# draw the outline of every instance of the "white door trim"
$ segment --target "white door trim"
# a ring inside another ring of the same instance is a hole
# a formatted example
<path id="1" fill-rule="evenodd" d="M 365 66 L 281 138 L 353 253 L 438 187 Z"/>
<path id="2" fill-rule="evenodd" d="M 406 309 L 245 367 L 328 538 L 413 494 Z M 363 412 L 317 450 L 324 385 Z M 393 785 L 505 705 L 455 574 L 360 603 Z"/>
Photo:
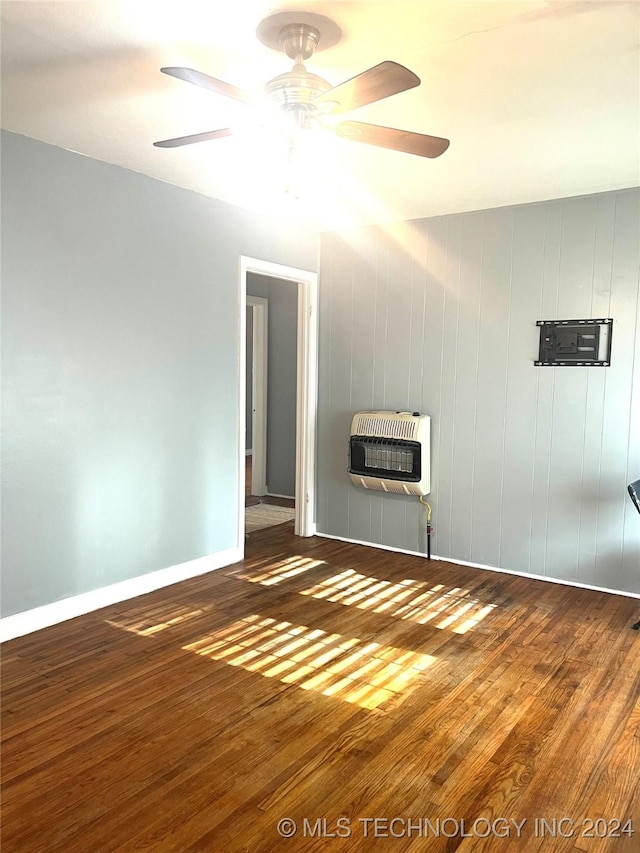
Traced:
<path id="1" fill-rule="evenodd" d="M 246 308 L 247 302 L 246 281 L 248 272 L 284 279 L 298 284 L 298 330 L 296 440 L 296 499 L 295 534 L 302 536 L 312 536 L 316 533 L 315 516 L 315 453 L 317 408 L 318 320 L 317 302 L 318 273 L 307 271 L 241 255 L 239 259 L 239 304 L 240 308 L 239 363 L 238 379 L 240 428 L 238 434 L 238 462 L 239 480 L 237 542 L 244 553 L 244 525 L 245 497 L 244 492 L 246 407 Z"/>
<path id="2" fill-rule="evenodd" d="M 268 346 L 268 299 L 261 297 L 246 295 L 246 303 L 253 308 L 253 335 L 252 348 L 253 354 L 252 377 L 252 474 L 251 493 L 256 496 L 266 495 L 267 406 Z"/>

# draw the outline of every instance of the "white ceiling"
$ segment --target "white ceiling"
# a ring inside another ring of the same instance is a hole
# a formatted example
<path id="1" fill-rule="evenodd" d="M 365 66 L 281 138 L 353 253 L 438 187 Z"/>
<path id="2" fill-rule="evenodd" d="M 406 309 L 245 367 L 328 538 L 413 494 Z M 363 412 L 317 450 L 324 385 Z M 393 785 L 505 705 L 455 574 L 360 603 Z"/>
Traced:
<path id="1" fill-rule="evenodd" d="M 440 0 L 343 0 L 296 0 L 292 3 L 143 0 L 86 2 L 11 0 L 2 3 L 2 126 L 7 129 L 251 209 L 314 215 L 320 227 L 418 217 L 617 189 L 640 184 L 640 3 L 636 0 Z M 159 73 L 161 65 L 187 65 L 252 91 L 291 66 L 289 58 L 265 47 L 255 37 L 256 26 L 269 11 L 298 8 L 332 17 L 344 31 L 340 44 L 314 56 L 306 65 L 334 85 L 387 58 L 408 66 L 423 80 L 420 87 L 355 111 L 349 117 L 450 138 L 451 148 L 439 159 L 430 160 L 333 138 L 311 153 L 300 200 L 286 196 L 278 158 L 258 132 L 175 149 L 154 149 L 153 141 L 227 126 L 246 119 L 248 107 Z"/>

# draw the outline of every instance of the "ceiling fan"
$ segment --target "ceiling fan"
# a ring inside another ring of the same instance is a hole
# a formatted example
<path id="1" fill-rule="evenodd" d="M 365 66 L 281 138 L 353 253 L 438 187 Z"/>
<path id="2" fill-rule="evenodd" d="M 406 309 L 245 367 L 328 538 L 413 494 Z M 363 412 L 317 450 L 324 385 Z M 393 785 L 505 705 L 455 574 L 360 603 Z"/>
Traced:
<path id="1" fill-rule="evenodd" d="M 449 146 L 449 139 L 351 120 L 335 122 L 335 117 L 363 106 L 421 85 L 420 79 L 408 69 L 394 61 L 384 61 L 333 87 L 321 77 L 308 71 L 303 64 L 316 51 L 330 47 L 338 42 L 342 34 L 340 28 L 327 17 L 313 13 L 284 11 L 275 13 L 262 20 L 255 34 L 268 47 L 284 51 L 294 62 L 293 69 L 274 78 L 266 84 L 265 90 L 272 103 L 278 107 L 291 133 L 315 127 L 329 128 L 341 138 L 429 158 L 439 157 Z M 253 97 L 242 89 L 198 71 L 183 67 L 162 67 L 163 73 L 247 104 L 253 103 Z M 155 147 L 172 148 L 234 135 L 233 127 L 219 129 L 155 142 Z"/>

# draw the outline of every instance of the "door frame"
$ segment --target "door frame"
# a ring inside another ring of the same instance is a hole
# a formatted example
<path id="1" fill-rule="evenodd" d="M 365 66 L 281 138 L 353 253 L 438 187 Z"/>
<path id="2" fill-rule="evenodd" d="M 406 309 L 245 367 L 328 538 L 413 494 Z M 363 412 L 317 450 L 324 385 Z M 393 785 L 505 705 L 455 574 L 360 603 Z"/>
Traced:
<path id="1" fill-rule="evenodd" d="M 253 308 L 253 324 L 252 347 L 253 359 L 251 375 L 252 391 L 252 463 L 251 494 L 257 496 L 264 496 L 266 492 L 267 409 L 268 347 L 268 299 L 247 294 L 245 303 Z"/>
<path id="2" fill-rule="evenodd" d="M 240 336 L 238 366 L 239 412 L 240 428 L 238 432 L 238 458 L 239 486 L 245 482 L 246 449 L 245 445 L 246 415 L 246 314 L 247 296 L 246 289 L 247 275 L 251 272 L 291 282 L 298 285 L 297 362 L 296 437 L 295 524 L 294 531 L 297 536 L 312 536 L 316 533 L 315 512 L 315 454 L 318 386 L 318 273 L 247 256 L 239 255 L 238 291 Z M 238 491 L 238 545 L 244 556 L 245 528 L 245 496 L 243 485 Z"/>

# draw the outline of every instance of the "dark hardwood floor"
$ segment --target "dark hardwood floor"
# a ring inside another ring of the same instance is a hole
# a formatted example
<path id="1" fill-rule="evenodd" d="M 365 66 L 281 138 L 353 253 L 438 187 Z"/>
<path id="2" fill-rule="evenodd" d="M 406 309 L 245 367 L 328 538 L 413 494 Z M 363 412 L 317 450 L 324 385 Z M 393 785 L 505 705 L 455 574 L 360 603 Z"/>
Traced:
<path id="1" fill-rule="evenodd" d="M 315 538 L 295 538 L 290 523 L 251 536 L 244 562 L 6 643 L 3 654 L 2 753 L 3 790 L 2 853 L 95 853 L 103 851 L 208 851 L 219 853 L 282 851 L 404 851 L 630 853 L 640 848 L 640 634 L 630 629 L 638 608 L 635 600 Z M 297 823 L 295 838 L 279 836 L 278 822 L 288 818 Z"/>

